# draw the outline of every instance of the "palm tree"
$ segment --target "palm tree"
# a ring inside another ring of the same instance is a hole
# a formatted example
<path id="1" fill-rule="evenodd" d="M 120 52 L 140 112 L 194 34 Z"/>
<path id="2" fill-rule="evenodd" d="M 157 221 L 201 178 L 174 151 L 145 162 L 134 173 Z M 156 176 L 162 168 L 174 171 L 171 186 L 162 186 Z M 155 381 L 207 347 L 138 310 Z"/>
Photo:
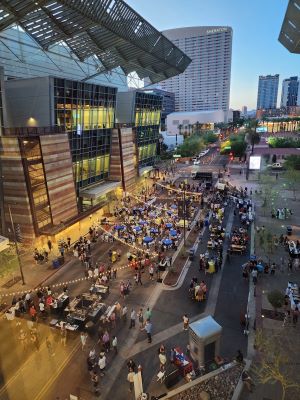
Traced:
<path id="1" fill-rule="evenodd" d="M 257 120 L 252 120 L 254 121 L 250 121 L 247 128 L 246 129 L 246 139 L 249 144 L 251 144 L 252 148 L 251 150 L 251 154 L 253 154 L 254 149 L 254 145 L 259 143 L 260 141 L 260 136 L 259 132 L 256 131 L 258 123 Z"/>
<path id="2" fill-rule="evenodd" d="M 178 127 L 179 134 L 182 135 L 182 131 L 183 125 L 181 124 L 179 124 Z M 176 148 L 177 146 L 177 132 L 176 134 Z"/>

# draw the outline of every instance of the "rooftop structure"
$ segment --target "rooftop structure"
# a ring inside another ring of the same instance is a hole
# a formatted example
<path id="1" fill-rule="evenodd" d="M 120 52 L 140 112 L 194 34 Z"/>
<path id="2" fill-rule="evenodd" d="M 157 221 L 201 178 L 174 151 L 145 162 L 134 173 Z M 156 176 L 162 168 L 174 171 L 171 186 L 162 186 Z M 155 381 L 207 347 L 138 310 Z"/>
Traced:
<path id="1" fill-rule="evenodd" d="M 135 71 L 141 79 L 147 77 L 154 83 L 171 77 L 183 72 L 191 61 L 185 54 L 130 7 L 122 0 L 100 0 L 96 2 L 67 0 L 52 1 L 48 0 L 42 0 L 38 2 L 30 0 L 6 0 L 1 2 L 0 19 L 0 32 L 14 24 L 18 24 L 45 50 L 49 50 L 51 46 L 63 42 L 77 57 L 81 62 L 92 56 L 96 59 L 98 65 L 96 75 L 121 67 L 126 75 Z"/>

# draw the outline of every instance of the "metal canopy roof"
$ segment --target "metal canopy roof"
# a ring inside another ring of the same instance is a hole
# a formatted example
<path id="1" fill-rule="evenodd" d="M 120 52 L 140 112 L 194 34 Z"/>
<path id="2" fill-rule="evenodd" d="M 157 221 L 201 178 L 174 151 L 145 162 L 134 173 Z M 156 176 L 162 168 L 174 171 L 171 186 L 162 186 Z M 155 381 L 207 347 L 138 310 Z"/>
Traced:
<path id="1" fill-rule="evenodd" d="M 120 66 L 126 74 L 136 71 L 140 78 L 149 77 L 153 83 L 163 80 L 184 72 L 191 61 L 183 52 L 145 20 L 122 0 L 4 0 L 0 1 L 0 31 L 15 23 L 20 25 L 45 51 L 52 45 L 62 41 L 66 43 L 81 61 L 95 55 L 99 63 L 99 73 L 111 70 Z"/>
<path id="2" fill-rule="evenodd" d="M 290 52 L 300 54 L 300 0 L 290 0 L 287 9 L 283 23 L 281 29 L 279 37 L 279 41 L 281 42 L 283 46 L 287 48 Z"/>

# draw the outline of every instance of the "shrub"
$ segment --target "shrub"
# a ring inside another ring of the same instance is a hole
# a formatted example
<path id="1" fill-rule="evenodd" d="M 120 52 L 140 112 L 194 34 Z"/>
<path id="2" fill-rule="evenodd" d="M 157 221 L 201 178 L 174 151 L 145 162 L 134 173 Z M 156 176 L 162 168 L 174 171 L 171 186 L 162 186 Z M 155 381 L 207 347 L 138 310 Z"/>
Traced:
<path id="1" fill-rule="evenodd" d="M 274 309 L 276 312 L 277 310 L 277 309 L 282 307 L 284 303 L 284 297 L 283 293 L 278 290 L 274 290 L 270 292 L 269 292 L 267 296 L 268 300 Z"/>

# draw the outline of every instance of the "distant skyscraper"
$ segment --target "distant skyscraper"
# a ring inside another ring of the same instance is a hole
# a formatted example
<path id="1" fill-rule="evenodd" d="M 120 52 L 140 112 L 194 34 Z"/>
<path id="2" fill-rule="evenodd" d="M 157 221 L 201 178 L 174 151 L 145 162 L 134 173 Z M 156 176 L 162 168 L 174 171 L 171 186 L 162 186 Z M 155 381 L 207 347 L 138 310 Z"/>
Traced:
<path id="1" fill-rule="evenodd" d="M 279 74 L 274 75 L 260 76 L 259 77 L 258 91 L 257 104 L 257 109 L 272 109 L 276 108 L 277 104 L 278 87 L 279 81 Z"/>
<path id="2" fill-rule="evenodd" d="M 162 89 L 175 93 L 175 111 L 195 111 L 224 110 L 227 114 L 229 107 L 232 43 L 232 27 L 190 27 L 174 29 L 163 31 L 163 34 L 188 55 L 192 59 L 192 63 L 188 67 L 185 72 L 176 77 L 161 82 Z"/>
<path id="3" fill-rule="evenodd" d="M 243 106 L 242 109 L 242 116 L 247 117 L 247 106 Z"/>
<path id="4" fill-rule="evenodd" d="M 285 79 L 284 79 L 282 83 L 281 102 L 281 107 L 287 107 L 296 106 L 300 105 L 300 87 L 299 80 L 297 76 L 296 76 Z"/>

